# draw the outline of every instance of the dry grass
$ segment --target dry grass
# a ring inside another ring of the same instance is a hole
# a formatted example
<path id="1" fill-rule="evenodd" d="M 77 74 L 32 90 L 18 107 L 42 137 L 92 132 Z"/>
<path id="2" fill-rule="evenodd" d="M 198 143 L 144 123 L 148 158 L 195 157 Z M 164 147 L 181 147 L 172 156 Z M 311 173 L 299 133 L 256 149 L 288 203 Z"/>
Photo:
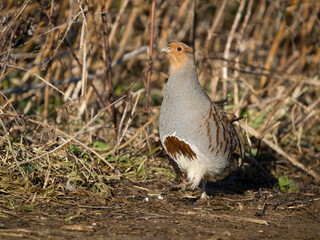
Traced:
<path id="1" fill-rule="evenodd" d="M 152 20 L 152 1 L 128 0 L 53 1 L 20 1 L 8 0 L 0 3 L 0 90 L 0 161 L 1 191 L 29 202 L 58 195 L 61 191 L 95 192 L 104 198 L 109 196 L 112 179 L 147 179 L 174 176 L 165 159 L 158 141 L 157 118 L 167 75 L 168 63 L 158 50 L 173 40 L 182 41 L 194 47 L 199 77 L 214 101 L 229 100 L 224 110 L 242 117 L 240 124 L 246 139 L 247 158 L 276 177 L 287 175 L 297 179 L 312 176 L 306 181 L 319 181 L 320 141 L 319 117 L 320 113 L 320 34 L 320 1 L 240 1 L 190 1 L 155 1 L 154 23 Z M 271 160 L 276 158 L 276 166 L 268 170 Z M 149 44 L 154 51 L 148 51 Z"/>

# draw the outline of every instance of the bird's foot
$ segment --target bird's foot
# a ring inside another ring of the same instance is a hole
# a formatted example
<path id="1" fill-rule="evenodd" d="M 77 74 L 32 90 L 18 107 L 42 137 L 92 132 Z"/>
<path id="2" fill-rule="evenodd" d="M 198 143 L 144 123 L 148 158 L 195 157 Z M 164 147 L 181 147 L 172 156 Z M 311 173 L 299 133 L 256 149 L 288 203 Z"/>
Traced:
<path id="1" fill-rule="evenodd" d="M 195 204 L 199 205 L 208 204 L 209 204 L 210 197 L 207 195 L 206 190 L 206 183 L 207 183 L 206 181 L 202 181 L 201 186 L 202 192 L 201 197 L 197 200 Z"/>
<path id="2" fill-rule="evenodd" d="M 199 200 L 201 199 L 207 201 L 210 199 L 210 198 L 205 191 L 204 192 L 203 191 Z"/>
<path id="3" fill-rule="evenodd" d="M 207 195 L 206 192 L 202 192 L 201 197 L 194 203 L 197 205 L 202 205 L 209 204 L 210 196 Z"/>
<path id="4" fill-rule="evenodd" d="M 185 192 L 187 188 L 187 187 L 191 185 L 189 182 L 182 182 L 182 183 L 175 185 L 174 185 L 170 188 L 173 190 L 182 190 L 180 191 Z"/>

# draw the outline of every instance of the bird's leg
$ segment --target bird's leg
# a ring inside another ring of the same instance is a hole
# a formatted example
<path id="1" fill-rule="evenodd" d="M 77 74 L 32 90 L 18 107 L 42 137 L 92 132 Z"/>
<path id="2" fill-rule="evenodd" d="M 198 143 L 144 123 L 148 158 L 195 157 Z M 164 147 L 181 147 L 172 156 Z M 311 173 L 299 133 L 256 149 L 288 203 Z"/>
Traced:
<path id="1" fill-rule="evenodd" d="M 207 181 L 205 180 L 204 179 L 201 183 L 201 187 L 202 191 L 201 197 L 193 204 L 197 205 L 201 205 L 210 204 L 209 199 L 211 198 L 207 195 L 206 190 L 206 185 Z"/>
<path id="2" fill-rule="evenodd" d="M 202 193 L 200 199 L 201 200 L 205 200 L 205 201 L 209 200 L 209 197 L 206 192 L 206 185 L 207 181 L 205 180 L 203 180 L 201 184 Z"/>
<path id="3" fill-rule="evenodd" d="M 184 176 L 184 175 L 177 164 L 173 159 L 169 157 L 169 163 L 173 168 L 177 175 L 181 181 L 182 183 L 186 183 L 187 182 Z"/>
<path id="4" fill-rule="evenodd" d="M 169 163 L 172 167 L 176 173 L 179 178 L 181 182 L 181 184 L 179 184 L 174 188 L 179 188 L 183 191 L 185 191 L 187 186 L 188 185 L 189 185 L 184 175 L 177 164 L 173 159 L 169 157 Z"/>

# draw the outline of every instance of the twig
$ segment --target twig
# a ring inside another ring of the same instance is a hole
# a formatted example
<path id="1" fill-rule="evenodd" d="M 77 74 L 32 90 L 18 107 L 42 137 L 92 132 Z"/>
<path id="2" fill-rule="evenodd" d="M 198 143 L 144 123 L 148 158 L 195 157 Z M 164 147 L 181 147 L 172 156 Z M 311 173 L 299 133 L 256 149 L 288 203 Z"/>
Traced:
<path id="1" fill-rule="evenodd" d="M 46 87 L 48 85 L 46 84 L 40 83 L 38 84 L 32 85 L 24 87 L 20 87 L 9 89 L 2 90 L 1 93 L 5 95 L 13 94 L 18 93 L 22 93 L 27 92 L 31 90 L 42 89 Z M 73 78 L 65 80 L 58 80 L 54 82 L 51 83 L 52 86 L 56 86 L 60 85 L 67 84 L 80 81 L 81 79 L 81 77 L 77 78 Z"/>
<path id="2" fill-rule="evenodd" d="M 292 164 L 298 168 L 304 171 L 313 177 L 318 181 L 320 181 L 320 175 L 313 170 L 308 168 L 301 163 L 299 162 L 293 157 L 288 154 L 280 147 L 275 144 L 269 140 L 265 138 L 262 138 L 262 141 L 272 149 L 287 159 Z M 247 128 L 249 133 L 258 139 L 261 138 L 261 134 L 251 127 L 248 126 Z M 246 127 L 244 126 L 240 126 L 244 128 Z"/>
<path id="3" fill-rule="evenodd" d="M 241 17 L 241 14 L 244 8 L 246 0 L 241 0 L 240 5 L 239 7 L 235 18 L 231 29 L 227 39 L 227 42 L 225 46 L 224 55 L 224 59 L 229 59 L 229 55 L 230 51 L 231 43 L 234 37 L 235 32 Z M 224 62 L 222 70 L 222 78 L 225 80 L 226 80 L 228 76 L 227 73 L 228 69 L 227 62 Z M 226 98 L 227 96 L 227 82 L 223 80 L 223 98 Z"/>
<path id="4" fill-rule="evenodd" d="M 56 129 L 56 131 L 63 135 L 68 136 L 69 139 L 68 139 L 62 144 L 52 150 L 41 155 L 27 160 L 17 164 L 19 165 L 17 166 L 28 163 L 41 158 L 58 150 L 67 144 L 73 141 L 79 144 L 87 149 L 93 153 L 98 157 L 112 169 L 114 169 L 114 167 L 99 154 L 95 151 L 79 141 L 75 139 L 78 136 L 82 134 L 89 125 L 93 122 L 106 110 L 117 103 L 122 100 L 125 96 L 123 96 L 117 100 L 107 107 L 103 109 L 100 110 L 92 119 L 75 134 L 72 137 L 58 129 Z M 32 122 L 43 125 L 39 122 L 31 119 L 28 121 Z"/>
<path id="5" fill-rule="evenodd" d="M 87 77 L 88 73 L 87 66 L 87 44 L 85 41 L 87 35 L 88 37 L 87 22 L 80 3 L 79 4 L 80 8 L 83 15 L 84 20 L 82 24 L 81 34 L 80 39 L 80 54 L 82 50 L 82 56 L 83 56 L 82 60 L 82 64 L 80 64 L 80 66 L 82 65 L 82 72 L 81 89 L 82 103 L 80 103 L 78 114 L 78 118 L 80 119 L 83 114 L 84 110 L 87 113 Z M 96 92 L 97 95 L 100 100 L 101 103 L 104 104 L 104 102 L 98 92 Z M 95 89 L 94 85 L 92 83 L 92 88 Z M 87 118 L 87 114 L 86 115 L 86 120 Z"/>
<path id="6" fill-rule="evenodd" d="M 129 0 L 126 0 L 122 1 L 121 7 L 119 13 L 117 15 L 116 19 L 114 23 L 111 31 L 109 37 L 109 41 L 110 47 L 112 46 L 112 42 L 117 29 L 119 25 L 120 20 L 128 4 Z"/>
<path id="7" fill-rule="evenodd" d="M 251 13 L 253 5 L 254 0 L 249 0 L 248 7 L 247 5 L 247 10 L 245 18 L 242 24 L 242 26 L 237 38 L 237 42 L 236 51 L 238 52 L 236 57 L 235 60 L 235 66 L 236 68 L 240 68 L 239 64 L 240 56 L 240 45 L 241 43 L 246 29 L 250 18 L 251 17 Z M 235 77 L 238 77 L 237 73 L 239 72 L 235 71 Z"/>
<path id="8" fill-rule="evenodd" d="M 203 60 L 201 69 L 199 75 L 201 80 L 206 81 L 206 79 L 204 79 L 205 74 L 206 76 L 207 62 L 208 56 L 211 40 L 214 35 L 215 30 L 223 15 L 224 10 L 227 2 L 227 0 L 223 0 L 218 11 L 218 12 L 212 22 L 211 27 L 208 33 L 206 38 L 205 45 L 203 52 Z M 213 94 L 216 90 L 217 89 L 212 89 Z M 216 84 L 213 85 L 216 87 Z M 213 80 L 215 80 L 214 77 Z"/>
<path id="9" fill-rule="evenodd" d="M 23 70 L 29 73 L 34 75 L 41 80 L 47 85 L 48 85 L 60 93 L 64 96 L 65 96 L 65 93 L 60 90 L 54 86 L 54 85 L 47 81 L 39 75 L 31 70 L 26 69 L 22 67 L 15 66 L 8 64 L 7 65 L 7 66 L 12 68 L 17 69 Z M 68 100 L 70 100 L 72 99 L 68 97 Z"/>
<path id="10" fill-rule="evenodd" d="M 261 219 L 250 218 L 237 216 L 231 215 L 222 214 L 220 215 L 216 214 L 210 215 L 215 218 L 219 218 L 230 221 L 244 222 L 248 222 L 253 223 L 264 225 L 269 225 L 269 221 Z"/>
<path id="11" fill-rule="evenodd" d="M 124 143 L 117 148 L 117 150 L 121 149 L 128 145 L 131 142 L 138 136 L 141 131 L 142 131 L 154 121 L 155 121 L 159 114 L 159 110 L 151 119 L 140 128 L 137 131 L 133 136 Z M 109 154 L 113 152 L 113 150 L 108 153 Z"/>
<path id="12" fill-rule="evenodd" d="M 250 218 L 237 216 L 224 214 L 204 214 L 197 212 L 191 211 L 189 211 L 185 213 L 181 212 L 175 214 L 192 215 L 200 215 L 208 217 L 215 218 L 223 219 L 227 221 L 231 221 L 244 222 L 242 221 L 253 223 L 264 225 L 269 225 L 269 223 L 270 221 L 259 219 Z"/>
<path id="13" fill-rule="evenodd" d="M 192 21 L 192 25 L 190 31 L 190 35 L 189 39 L 190 39 L 189 41 L 192 48 L 193 49 L 195 50 L 195 43 L 196 33 L 197 13 L 196 9 L 197 11 L 197 0 L 193 0 L 193 4 Z"/>
<path id="14" fill-rule="evenodd" d="M 257 103 L 262 103 L 263 101 L 260 96 L 259 96 L 257 91 L 254 89 L 252 85 L 247 82 L 244 78 L 240 77 L 239 79 L 245 84 L 248 90 L 250 90 L 250 91 L 254 96 L 257 100 Z"/>
<path id="15" fill-rule="evenodd" d="M 5 37 L 7 33 L 7 32 L 12 26 L 16 21 L 25 9 L 28 4 L 29 4 L 30 0 L 26 0 L 22 5 L 17 13 L 11 20 L 7 26 L 5 26 L 1 33 L 2 36 Z"/>
<path id="16" fill-rule="evenodd" d="M 212 22 L 210 30 L 208 32 L 205 43 L 204 52 L 204 61 L 207 58 L 210 45 L 211 41 L 211 40 L 214 35 L 215 30 L 223 15 L 223 12 L 225 8 L 227 1 L 228 0 L 223 0 L 223 1 L 220 6 L 218 12 Z"/>
<path id="17" fill-rule="evenodd" d="M 111 66 L 112 68 L 117 65 L 126 60 L 136 55 L 138 55 L 147 51 L 148 47 L 146 46 L 141 46 L 140 48 L 127 53 L 123 55 L 116 60 L 112 62 Z"/>
<path id="18" fill-rule="evenodd" d="M 248 7 L 247 5 L 246 15 L 239 33 L 237 39 L 237 44 L 236 49 L 237 55 L 235 59 L 235 68 L 240 68 L 240 46 L 243 39 L 244 34 L 251 15 L 252 8 L 253 4 L 253 0 L 249 0 Z M 234 77 L 236 78 L 234 84 L 234 102 L 235 106 L 239 106 L 239 86 L 238 84 L 239 72 L 237 71 L 234 72 Z M 237 108 L 235 114 L 238 115 L 239 115 L 240 112 L 240 108 Z"/>
<path id="19" fill-rule="evenodd" d="M 49 101 L 50 91 L 49 85 L 48 84 L 45 88 L 44 97 L 44 106 L 43 115 L 46 122 L 46 118 L 48 114 Z M 48 69 L 48 70 L 44 78 L 51 82 L 51 76 L 53 72 L 54 66 L 56 63 L 49 60 L 45 65 L 49 64 Z M 54 32 L 53 32 L 49 34 L 48 35 L 46 39 L 46 43 L 42 46 L 46 46 L 47 48 L 52 50 L 53 46 L 54 38 Z M 51 51 L 44 51 L 43 54 L 42 58 L 46 58 L 48 55 L 49 59 L 53 56 L 49 56 L 51 55 Z M 53 18 L 52 17 L 54 6 L 52 3 L 50 11 L 49 19 Z M 32 43 L 31 41 L 30 43 L 23 48 L 29 47 L 27 46 L 30 45 L 30 48 Z M 52 25 L 51 21 L 49 24 L 49 27 L 53 26 Z M 26 108 L 25 111 L 26 113 Z"/>
<path id="20" fill-rule="evenodd" d="M 299 117 L 295 120 L 295 127 L 298 128 L 302 127 L 305 122 L 309 120 L 312 116 L 319 116 L 319 114 L 315 109 L 311 108 L 310 111 L 308 110 L 310 106 L 314 106 L 314 107 L 320 104 L 320 97 L 318 100 L 314 102 L 314 103 L 318 104 L 316 105 L 313 104 L 309 106 L 305 112 L 301 113 Z M 292 121 L 288 122 L 287 125 L 289 125 L 288 128 L 288 130 L 286 131 L 284 136 L 280 138 L 279 142 L 283 142 L 284 141 L 291 135 L 293 130 L 294 130 L 292 124 L 293 126 L 293 118 Z M 285 127 L 284 129 L 286 129 Z"/>
<path id="21" fill-rule="evenodd" d="M 132 96 L 130 95 L 126 98 L 125 103 L 125 105 L 122 116 L 120 120 L 119 127 L 118 125 L 117 139 L 114 149 L 115 152 L 116 150 L 116 149 L 120 143 L 121 142 L 120 137 L 123 124 L 124 121 L 127 115 L 129 104 L 130 99 L 131 101 Z"/>
<path id="22" fill-rule="evenodd" d="M 126 48 L 129 38 L 132 34 L 134 31 L 134 25 L 136 21 L 136 19 L 138 15 L 139 10 L 138 6 L 134 6 L 132 10 L 126 25 L 125 30 L 123 34 L 120 42 L 117 47 L 117 51 L 113 59 L 116 60 L 121 56 L 123 52 Z"/>
<path id="23" fill-rule="evenodd" d="M 9 136 L 9 133 L 8 133 L 4 124 L 1 118 L 0 117 L 0 122 L 5 133 L 6 138 L 9 146 L 9 148 L 13 157 L 14 161 L 17 164 L 18 163 L 16 155 L 14 152 Z M 24 177 L 25 177 L 25 173 L 23 169 L 19 166 L 19 169 L 20 171 L 23 176 Z"/>
<path id="24" fill-rule="evenodd" d="M 155 0 L 152 0 L 151 18 L 150 37 L 149 53 L 148 66 L 147 78 L 146 95 L 146 99 L 145 108 L 148 108 L 151 102 L 150 93 L 150 82 L 151 78 L 153 61 L 152 60 L 153 50 L 154 34 L 154 30 L 155 12 Z"/>
<path id="25" fill-rule="evenodd" d="M 268 70 L 270 70 L 271 69 L 271 65 L 273 61 L 275 55 L 283 37 L 284 30 L 286 25 L 286 21 L 284 20 L 283 20 L 275 38 L 275 39 L 271 48 L 267 59 L 265 64 L 265 68 Z M 264 76 L 263 75 L 261 79 L 260 86 L 261 88 L 265 87 L 267 79 L 268 78 Z"/>
<path id="26" fill-rule="evenodd" d="M 104 0 L 100 0 L 101 9 L 102 27 L 104 39 L 104 52 L 105 64 L 104 73 L 107 89 L 107 94 L 108 104 L 109 104 L 114 101 L 113 100 L 113 90 L 112 77 L 111 64 L 110 51 L 108 35 L 107 28 L 107 20 L 105 10 L 106 6 L 105 5 Z M 114 106 L 112 104 L 112 106 L 108 111 L 113 121 L 114 127 L 115 130 L 117 125 L 116 120 L 116 114 Z"/>
<path id="27" fill-rule="evenodd" d="M 145 89 L 141 89 L 139 90 L 133 94 L 132 95 L 132 99 L 136 94 L 136 99 L 134 105 L 132 109 L 128 120 L 125 127 L 124 128 L 122 132 L 121 133 L 121 128 L 124 117 L 127 110 L 127 107 L 129 104 L 127 101 L 123 116 L 120 122 L 119 127 L 117 142 L 115 146 L 114 151 L 116 151 L 118 146 L 121 142 L 126 133 L 126 132 L 134 117 L 135 116 L 133 116 L 136 109 L 137 104 L 141 94 Z"/>
<path id="28" fill-rule="evenodd" d="M 34 85 L 19 88 L 7 89 L 1 91 L 1 93 L 6 95 L 16 93 L 23 93 L 32 90 L 45 88 L 46 84 L 39 83 Z M 113 68 L 114 67 L 122 62 L 142 53 L 146 52 L 148 48 L 147 46 L 143 46 L 138 49 L 132 51 L 125 54 L 121 57 L 112 63 L 111 67 Z M 83 77 L 79 77 L 77 78 L 73 78 L 65 80 L 58 80 L 54 82 L 50 83 L 54 86 L 72 83 L 72 82 L 76 82 L 80 81 Z M 94 79 L 95 77 L 99 77 L 103 74 L 100 72 L 101 73 L 93 74 L 88 74 L 87 78 L 91 79 Z M 30 68 L 23 68 L 21 71 L 25 70 Z M 34 66 L 33 64 L 32 67 Z"/>
<path id="29" fill-rule="evenodd" d="M 301 82 L 302 78 L 302 77 L 298 78 L 296 80 L 288 90 L 287 92 L 267 116 L 265 122 L 264 120 L 264 124 L 259 128 L 258 132 L 262 133 L 269 127 L 272 122 L 272 121 L 275 117 L 280 108 L 284 105 L 285 101 L 288 97 L 295 89 L 300 82 Z M 263 135 L 265 135 L 264 133 Z"/>

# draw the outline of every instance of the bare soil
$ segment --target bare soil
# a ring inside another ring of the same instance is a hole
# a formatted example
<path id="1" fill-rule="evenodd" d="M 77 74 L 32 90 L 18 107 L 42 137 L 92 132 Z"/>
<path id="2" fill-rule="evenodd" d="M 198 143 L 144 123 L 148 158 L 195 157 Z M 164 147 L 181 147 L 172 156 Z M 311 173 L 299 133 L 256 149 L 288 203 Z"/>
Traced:
<path id="1" fill-rule="evenodd" d="M 183 191 L 172 188 L 174 182 L 156 179 L 141 182 L 123 181 L 112 181 L 113 195 L 110 199 L 104 200 L 84 191 L 64 193 L 55 197 L 50 201 L 38 201 L 32 204 L 24 204 L 14 209 L 6 207 L 1 207 L 0 225 L 0 239 L 7 239 L 200 239 L 200 237 L 204 239 L 320 239 L 320 200 L 319 187 L 311 183 L 306 184 L 299 193 L 290 193 L 271 188 L 250 189 L 234 181 L 238 181 L 232 178 L 226 181 L 209 185 L 208 189 L 212 196 L 206 204 L 201 204 L 197 201 L 201 189 Z"/>

